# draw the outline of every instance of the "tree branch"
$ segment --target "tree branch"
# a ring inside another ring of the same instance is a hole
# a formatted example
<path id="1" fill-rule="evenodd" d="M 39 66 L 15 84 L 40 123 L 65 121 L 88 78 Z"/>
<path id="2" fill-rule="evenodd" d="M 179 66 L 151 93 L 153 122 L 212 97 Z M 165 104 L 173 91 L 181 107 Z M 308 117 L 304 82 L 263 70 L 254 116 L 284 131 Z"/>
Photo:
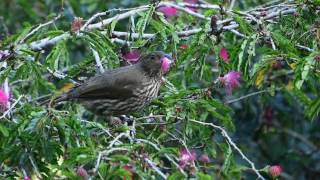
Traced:
<path id="1" fill-rule="evenodd" d="M 224 136 L 225 137 L 227 142 L 238 152 L 245 161 L 250 164 L 251 168 L 255 173 L 258 177 L 258 179 L 266 180 L 265 179 L 260 173 L 259 170 L 257 170 L 254 163 L 250 160 L 248 158 L 241 150 L 232 140 L 225 130 L 225 129 L 212 123 L 208 123 L 194 120 L 189 120 L 189 121 L 200 124 L 208 126 L 210 126 L 221 131 L 222 136 Z"/>

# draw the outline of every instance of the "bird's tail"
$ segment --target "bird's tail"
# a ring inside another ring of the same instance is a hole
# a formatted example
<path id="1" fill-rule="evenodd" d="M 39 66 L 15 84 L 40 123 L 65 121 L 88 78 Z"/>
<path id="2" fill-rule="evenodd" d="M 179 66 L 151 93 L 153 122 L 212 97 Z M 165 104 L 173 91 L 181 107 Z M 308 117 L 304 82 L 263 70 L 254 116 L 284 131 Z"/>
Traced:
<path id="1" fill-rule="evenodd" d="M 71 83 L 67 83 L 54 95 L 48 97 L 52 97 L 41 102 L 40 101 L 40 105 L 45 105 L 52 106 L 52 105 L 54 106 L 61 102 L 66 101 L 68 101 L 70 98 L 69 94 L 75 86 L 75 85 Z"/>
<path id="2" fill-rule="evenodd" d="M 62 95 L 47 99 L 39 103 L 39 105 L 43 106 L 44 105 L 53 106 L 61 102 L 69 100 L 68 94 L 62 94 Z"/>

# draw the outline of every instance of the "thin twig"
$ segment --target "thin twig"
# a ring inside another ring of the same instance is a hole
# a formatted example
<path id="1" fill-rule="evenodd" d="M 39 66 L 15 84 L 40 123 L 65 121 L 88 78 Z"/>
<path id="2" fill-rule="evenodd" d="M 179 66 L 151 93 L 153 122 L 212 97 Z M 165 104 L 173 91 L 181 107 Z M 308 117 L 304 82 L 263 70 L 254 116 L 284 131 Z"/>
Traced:
<path id="1" fill-rule="evenodd" d="M 90 30 L 95 29 L 99 29 L 113 22 L 113 21 L 117 21 L 123 19 L 124 19 L 131 16 L 148 10 L 150 6 L 148 5 L 146 6 L 140 6 L 140 7 L 124 13 L 116 15 L 116 16 L 103 20 L 100 22 L 93 24 L 88 25 L 87 28 L 88 29 Z"/>
<path id="2" fill-rule="evenodd" d="M 295 46 L 298 48 L 309 52 L 313 52 L 314 50 L 308 47 L 298 44 Z"/>
<path id="3" fill-rule="evenodd" d="M 20 95 L 22 96 L 18 96 L 20 97 L 12 104 L 8 110 L 4 112 L 2 116 L 1 115 L 0 119 L 5 118 L 6 115 L 10 113 L 10 112 L 18 103 L 21 99 L 23 96 L 24 98 L 24 95 Z"/>
<path id="4" fill-rule="evenodd" d="M 100 72 L 100 73 L 104 73 L 105 71 L 103 66 L 101 62 L 101 60 L 98 53 L 94 48 L 90 47 L 91 50 L 94 56 L 96 62 L 96 66 L 97 66 Z"/>
<path id="5" fill-rule="evenodd" d="M 156 144 L 144 139 L 135 139 L 136 142 L 138 142 L 151 145 L 153 147 L 157 150 L 160 151 L 161 149 Z M 166 154 L 164 154 L 165 157 L 177 167 L 180 171 L 182 173 L 186 176 L 187 175 L 184 171 L 179 165 L 179 164 L 176 163 L 171 157 Z"/>
<path id="6" fill-rule="evenodd" d="M 259 170 L 257 170 L 254 163 L 250 160 L 248 158 L 240 149 L 233 141 L 228 134 L 225 129 L 212 123 L 209 123 L 193 120 L 192 119 L 188 121 L 208 126 L 210 126 L 221 131 L 222 136 L 226 138 L 226 140 L 241 156 L 245 161 L 250 164 L 251 168 L 255 173 L 258 177 L 258 179 L 266 180 L 265 179 L 260 173 Z"/>
<path id="7" fill-rule="evenodd" d="M 211 20 L 210 19 L 209 17 L 205 17 L 204 15 L 197 13 L 193 11 L 188 8 L 182 7 L 175 3 L 165 2 L 163 2 L 159 4 L 158 7 L 164 6 L 168 6 L 173 7 L 178 10 L 182 11 L 186 13 L 201 19 L 207 20 Z"/>
<path id="8" fill-rule="evenodd" d="M 99 152 L 96 163 L 95 168 L 92 170 L 95 172 L 97 171 L 100 165 L 101 158 L 104 156 L 106 156 L 116 151 L 128 151 L 128 150 L 127 148 L 123 148 L 119 147 L 121 148 L 114 148 L 100 152 Z"/>
<path id="9" fill-rule="evenodd" d="M 230 11 L 234 8 L 235 2 L 235 0 L 232 0 L 229 7 L 229 11 Z"/>
<path id="10" fill-rule="evenodd" d="M 152 169 L 156 171 L 163 179 L 167 179 L 167 176 L 156 166 L 154 162 L 153 162 L 149 159 L 146 157 L 142 158 L 150 165 Z"/>
<path id="11" fill-rule="evenodd" d="M 21 39 L 19 43 L 23 43 L 24 41 L 35 33 L 43 27 L 47 26 L 53 23 L 58 20 L 61 16 L 61 14 L 57 14 L 59 15 L 57 16 L 51 20 L 45 23 L 41 24 L 35 28 L 30 32 L 23 38 Z"/>
<path id="12" fill-rule="evenodd" d="M 245 95 L 246 96 L 242 96 L 238 98 L 226 101 L 225 104 L 230 104 L 241 100 L 249 97 L 257 95 L 263 93 L 271 91 L 269 90 L 262 90 L 260 91 L 255 92 Z"/>
<path id="13" fill-rule="evenodd" d="M 120 143 L 119 142 L 121 143 L 122 142 L 118 140 L 124 136 L 127 136 L 127 133 L 121 133 L 112 140 L 107 148 L 108 149 L 110 149 L 116 142 Z"/>
<path id="14" fill-rule="evenodd" d="M 34 161 L 32 156 L 30 154 L 28 157 L 34 170 L 38 177 L 38 178 L 42 178 L 42 177 L 41 173 L 40 173 L 38 168 L 35 162 Z"/>

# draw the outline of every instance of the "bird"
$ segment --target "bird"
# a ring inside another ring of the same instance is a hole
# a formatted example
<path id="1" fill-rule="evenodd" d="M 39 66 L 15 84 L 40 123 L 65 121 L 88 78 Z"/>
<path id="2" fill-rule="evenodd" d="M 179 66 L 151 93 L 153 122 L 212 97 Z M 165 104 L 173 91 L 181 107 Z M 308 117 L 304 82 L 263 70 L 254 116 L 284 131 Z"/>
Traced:
<path id="1" fill-rule="evenodd" d="M 63 94 L 53 101 L 56 103 L 73 100 L 81 104 L 87 109 L 97 115 L 110 116 L 130 115 L 141 110 L 157 97 L 162 83 L 162 79 L 169 71 L 171 66 L 174 62 L 171 56 L 161 51 L 156 51 L 151 53 L 141 56 L 138 63 L 105 71 L 105 72 L 88 79 L 86 82 L 75 87 L 68 92 Z"/>

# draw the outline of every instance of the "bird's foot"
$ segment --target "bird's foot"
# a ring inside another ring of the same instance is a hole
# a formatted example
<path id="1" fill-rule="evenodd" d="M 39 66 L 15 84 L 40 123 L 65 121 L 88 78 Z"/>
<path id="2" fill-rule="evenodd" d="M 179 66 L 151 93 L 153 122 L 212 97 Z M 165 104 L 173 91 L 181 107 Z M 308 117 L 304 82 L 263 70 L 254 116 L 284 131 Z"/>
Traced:
<path id="1" fill-rule="evenodd" d="M 131 116 L 130 117 L 123 115 L 119 117 L 121 118 L 120 119 L 125 123 L 126 123 L 129 128 L 129 134 L 132 139 L 134 139 L 136 131 L 135 128 L 135 118 Z"/>

